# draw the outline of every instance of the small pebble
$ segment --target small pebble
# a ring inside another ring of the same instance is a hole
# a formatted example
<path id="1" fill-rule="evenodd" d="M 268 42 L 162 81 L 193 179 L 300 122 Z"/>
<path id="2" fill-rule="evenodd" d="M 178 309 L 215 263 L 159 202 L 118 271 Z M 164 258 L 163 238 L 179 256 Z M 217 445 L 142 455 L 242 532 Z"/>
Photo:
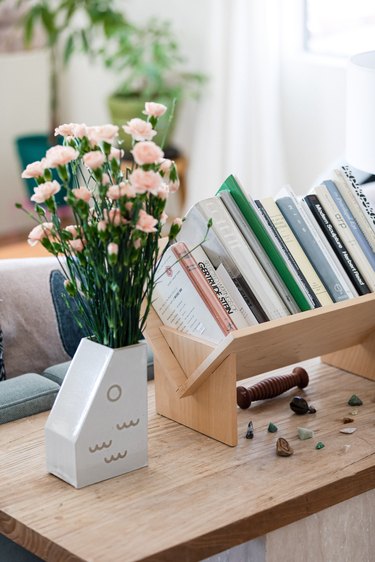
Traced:
<path id="1" fill-rule="evenodd" d="M 248 426 L 246 434 L 246 439 L 252 439 L 254 436 L 254 430 L 252 421 L 251 420 L 248 424 Z"/>
<path id="2" fill-rule="evenodd" d="M 299 427 L 298 430 L 298 435 L 301 440 L 304 440 L 312 438 L 314 435 L 314 434 L 313 430 L 306 428 Z"/>
<path id="3" fill-rule="evenodd" d="M 277 432 L 278 431 L 278 427 L 276 425 L 271 422 L 270 421 L 268 428 L 268 432 L 273 433 Z"/>
<path id="4" fill-rule="evenodd" d="M 324 443 L 319 441 L 316 445 L 315 448 L 315 449 L 319 450 L 325 447 Z"/>
<path id="5" fill-rule="evenodd" d="M 343 423 L 346 424 L 351 423 L 355 420 L 352 418 L 348 417 L 344 417 L 343 419 Z"/>
<path id="6" fill-rule="evenodd" d="M 292 447 L 289 444 L 286 439 L 282 438 L 279 438 L 276 443 L 276 452 L 278 456 L 287 457 L 293 455 L 294 451 Z"/>
<path id="7" fill-rule="evenodd" d="M 348 405 L 353 406 L 360 406 L 363 404 L 362 400 L 356 395 L 354 393 L 348 401 Z"/>
<path id="8" fill-rule="evenodd" d="M 352 427 L 344 427 L 340 429 L 340 432 L 346 434 L 350 434 L 354 433 L 357 429 L 358 428 Z"/>
<path id="9" fill-rule="evenodd" d="M 343 453 L 347 453 L 349 450 L 351 446 L 352 445 L 347 444 L 345 445 L 344 445 L 342 449 Z"/>
<path id="10" fill-rule="evenodd" d="M 308 405 L 307 401 L 303 398 L 299 396 L 295 396 L 290 403 L 290 407 L 295 414 L 300 415 L 304 415 L 308 413 L 316 413 L 316 409 L 311 406 Z"/>
<path id="11" fill-rule="evenodd" d="M 354 416 L 358 415 L 358 410 L 356 409 L 353 410 L 349 413 Z"/>

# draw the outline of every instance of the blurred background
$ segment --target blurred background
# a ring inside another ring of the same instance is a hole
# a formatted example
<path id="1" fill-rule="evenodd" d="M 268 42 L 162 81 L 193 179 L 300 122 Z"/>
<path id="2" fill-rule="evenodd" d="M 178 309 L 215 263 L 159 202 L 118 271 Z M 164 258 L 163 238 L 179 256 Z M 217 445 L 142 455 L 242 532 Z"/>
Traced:
<path id="1" fill-rule="evenodd" d="M 344 159 L 345 103 L 345 73 L 348 56 L 375 48 L 375 3 L 371 0 L 181 0 L 75 0 L 23 0 L 0 0 L 0 131 L 0 247 L 23 238 L 31 227 L 30 219 L 14 207 L 16 201 L 25 202 L 28 189 L 19 176 L 23 168 L 20 153 L 20 139 L 35 135 L 50 138 L 53 124 L 76 122 L 90 125 L 110 123 L 117 119 L 110 112 L 109 99 L 127 95 L 134 100 L 134 90 L 139 89 L 141 97 L 178 96 L 174 127 L 167 144 L 172 156 L 178 159 L 182 180 L 182 190 L 169 212 L 173 216 L 182 215 L 196 200 L 213 195 L 229 173 L 235 174 L 253 197 L 273 195 L 288 182 L 297 193 L 304 193 L 324 174 Z"/>

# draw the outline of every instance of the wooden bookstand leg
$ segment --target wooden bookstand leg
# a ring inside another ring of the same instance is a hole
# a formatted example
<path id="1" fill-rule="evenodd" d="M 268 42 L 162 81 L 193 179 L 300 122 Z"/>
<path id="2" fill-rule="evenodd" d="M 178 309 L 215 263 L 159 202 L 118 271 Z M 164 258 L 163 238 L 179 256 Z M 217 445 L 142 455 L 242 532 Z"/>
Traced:
<path id="1" fill-rule="evenodd" d="M 360 343 L 342 350 L 325 355 L 320 358 L 325 363 L 371 380 L 375 380 L 375 333 L 371 333 Z"/>
<path id="2" fill-rule="evenodd" d="M 177 388 L 165 374 L 162 365 L 156 359 L 154 364 L 155 372 L 156 410 L 160 414 L 228 445 L 236 446 L 238 441 L 236 391 L 236 359 L 235 354 L 230 354 L 211 375 L 192 395 L 180 398 L 177 394 Z"/>

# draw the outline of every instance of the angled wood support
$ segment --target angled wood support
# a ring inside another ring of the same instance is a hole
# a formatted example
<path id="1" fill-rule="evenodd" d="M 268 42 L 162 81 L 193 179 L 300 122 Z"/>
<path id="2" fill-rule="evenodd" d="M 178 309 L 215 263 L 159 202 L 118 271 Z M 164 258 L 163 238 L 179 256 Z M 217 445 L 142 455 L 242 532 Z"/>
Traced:
<path id="1" fill-rule="evenodd" d="M 156 404 L 158 413 L 232 446 L 237 445 L 237 428 L 236 381 L 318 356 L 326 363 L 375 381 L 375 295 L 371 294 L 321 308 L 232 332 L 215 347 L 198 338 L 186 335 L 164 326 L 153 310 L 150 314 L 145 335 L 154 352 L 155 362 Z"/>

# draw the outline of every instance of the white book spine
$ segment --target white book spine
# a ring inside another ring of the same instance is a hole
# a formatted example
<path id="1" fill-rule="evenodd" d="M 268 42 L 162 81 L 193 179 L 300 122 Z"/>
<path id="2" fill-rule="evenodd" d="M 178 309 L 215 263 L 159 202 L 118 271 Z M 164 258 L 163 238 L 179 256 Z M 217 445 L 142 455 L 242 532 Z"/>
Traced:
<path id="1" fill-rule="evenodd" d="M 230 317 L 238 329 L 246 327 L 249 325 L 245 318 L 226 287 L 226 283 L 222 280 L 202 248 L 198 246 L 191 251 L 191 253 L 205 277 L 207 282 L 211 287 L 219 301 L 230 316 Z M 235 286 L 231 280 L 231 283 Z"/>
<path id="2" fill-rule="evenodd" d="M 375 251 L 375 233 L 365 216 L 362 206 L 359 202 L 353 189 L 348 180 L 348 179 L 342 170 L 335 170 L 333 174 L 333 180 L 341 194 L 347 205 L 350 209 L 359 226 L 373 251 Z"/>
<path id="3" fill-rule="evenodd" d="M 352 259 L 355 263 L 371 291 L 375 292 L 375 274 L 366 257 L 353 234 L 332 198 L 325 184 L 315 187 L 314 190 L 321 204 L 342 240 Z"/>
<path id="4" fill-rule="evenodd" d="M 212 218 L 213 222 L 213 227 L 218 237 L 233 257 L 246 281 L 252 289 L 258 301 L 267 315 L 269 319 L 274 319 L 287 316 L 289 312 L 256 258 L 244 239 L 222 202 L 217 196 L 200 201 L 197 205 L 207 219 Z"/>
<path id="5" fill-rule="evenodd" d="M 361 207 L 365 217 L 371 228 L 375 233 L 375 212 L 371 202 L 367 197 L 362 188 L 357 182 L 354 176 L 348 166 L 342 166 L 342 171 L 353 190 Z"/>
<path id="6" fill-rule="evenodd" d="M 214 343 L 218 343 L 224 339 L 224 335 L 218 324 L 181 265 L 169 247 L 163 257 L 158 269 L 158 276 L 153 295 L 153 307 L 164 325 L 173 328 L 187 334 L 193 335 Z"/>

